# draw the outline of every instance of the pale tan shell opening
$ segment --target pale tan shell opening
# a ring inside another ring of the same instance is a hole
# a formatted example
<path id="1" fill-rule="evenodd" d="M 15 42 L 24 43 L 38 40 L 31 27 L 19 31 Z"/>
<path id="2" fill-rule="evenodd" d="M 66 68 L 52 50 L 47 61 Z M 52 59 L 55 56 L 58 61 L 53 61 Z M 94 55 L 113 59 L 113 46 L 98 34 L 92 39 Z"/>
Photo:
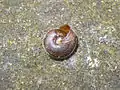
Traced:
<path id="1" fill-rule="evenodd" d="M 60 27 L 60 31 L 64 32 L 66 35 L 70 30 L 70 26 L 66 24 Z"/>

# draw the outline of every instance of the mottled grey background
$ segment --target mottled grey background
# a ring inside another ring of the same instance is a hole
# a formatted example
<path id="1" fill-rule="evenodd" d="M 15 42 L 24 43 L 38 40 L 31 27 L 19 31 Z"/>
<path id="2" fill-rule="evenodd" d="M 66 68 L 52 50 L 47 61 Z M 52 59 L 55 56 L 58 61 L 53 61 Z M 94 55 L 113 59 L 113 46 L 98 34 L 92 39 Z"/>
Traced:
<path id="1" fill-rule="evenodd" d="M 0 90 L 120 90 L 120 0 L 0 0 Z M 65 24 L 69 24 L 73 30 L 78 36 L 79 46 L 76 52 L 72 57 L 67 60 L 61 61 L 56 61 L 50 58 L 45 51 L 43 47 L 43 39 L 46 33 L 50 30 L 54 28 L 58 28 Z"/>

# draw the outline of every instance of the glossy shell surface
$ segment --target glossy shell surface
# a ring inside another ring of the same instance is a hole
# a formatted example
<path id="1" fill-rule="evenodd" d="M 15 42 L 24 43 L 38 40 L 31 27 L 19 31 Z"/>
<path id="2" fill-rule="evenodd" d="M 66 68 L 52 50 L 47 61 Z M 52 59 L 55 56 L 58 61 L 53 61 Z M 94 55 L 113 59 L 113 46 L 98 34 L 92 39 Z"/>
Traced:
<path id="1" fill-rule="evenodd" d="M 62 26 L 58 29 L 54 29 L 49 31 L 46 35 L 44 39 L 44 45 L 45 49 L 49 54 L 52 58 L 57 59 L 62 59 L 69 58 L 74 52 L 77 46 L 78 42 L 77 37 L 73 31 L 72 31 L 68 25 L 63 25 L 65 26 Z"/>

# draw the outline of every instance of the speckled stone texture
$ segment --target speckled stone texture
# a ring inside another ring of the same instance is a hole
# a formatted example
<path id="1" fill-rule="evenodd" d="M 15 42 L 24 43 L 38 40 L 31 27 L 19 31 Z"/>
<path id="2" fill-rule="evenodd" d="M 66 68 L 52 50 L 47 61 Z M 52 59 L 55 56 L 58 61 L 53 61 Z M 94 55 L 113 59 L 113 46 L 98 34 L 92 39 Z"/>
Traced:
<path id="1" fill-rule="evenodd" d="M 0 0 L 0 90 L 120 90 L 120 0 Z M 45 51 L 43 47 L 43 39 L 45 35 L 48 31 L 52 29 L 57 28 L 64 24 L 68 24 L 77 35 L 78 37 L 79 45 L 77 50 L 74 55 L 72 55 L 69 59 L 62 61 L 58 61 L 51 59 Z"/>

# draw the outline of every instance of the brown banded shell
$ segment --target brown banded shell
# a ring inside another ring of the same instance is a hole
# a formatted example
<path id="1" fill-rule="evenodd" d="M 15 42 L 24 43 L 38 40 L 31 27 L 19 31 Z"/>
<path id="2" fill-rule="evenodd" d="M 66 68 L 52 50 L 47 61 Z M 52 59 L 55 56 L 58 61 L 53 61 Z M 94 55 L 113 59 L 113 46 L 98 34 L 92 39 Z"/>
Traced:
<path id="1" fill-rule="evenodd" d="M 65 59 L 70 57 L 74 52 L 77 47 L 78 43 L 78 41 L 77 37 L 74 32 L 70 29 L 69 25 L 66 25 L 62 26 L 58 29 L 50 30 L 46 35 L 44 39 L 44 46 L 46 50 L 52 58 L 57 59 Z"/>

